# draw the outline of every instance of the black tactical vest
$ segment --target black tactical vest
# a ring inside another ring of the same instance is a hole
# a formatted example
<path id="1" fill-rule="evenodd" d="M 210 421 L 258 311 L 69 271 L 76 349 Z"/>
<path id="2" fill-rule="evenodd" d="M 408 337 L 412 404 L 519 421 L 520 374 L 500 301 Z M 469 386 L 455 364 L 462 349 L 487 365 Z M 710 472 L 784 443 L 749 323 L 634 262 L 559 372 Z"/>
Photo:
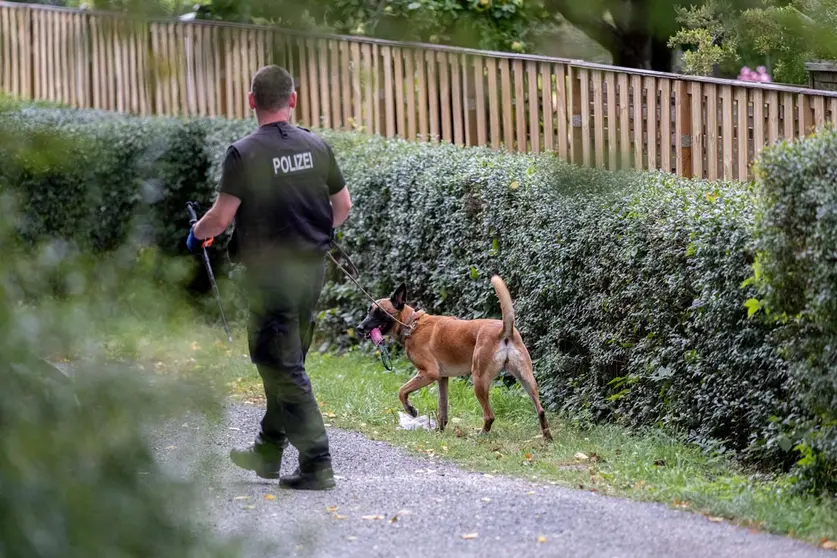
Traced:
<path id="1" fill-rule="evenodd" d="M 270 265 L 268 260 L 291 256 L 298 257 L 321 256 L 329 249 L 333 231 L 333 215 L 329 197 L 334 187 L 333 170 L 336 166 L 330 147 L 320 138 L 306 129 L 285 123 L 266 124 L 246 137 L 234 143 L 228 152 L 237 151 L 240 158 L 240 174 L 234 182 L 235 186 L 226 187 L 222 184 L 221 192 L 227 191 L 241 199 L 230 244 L 230 257 L 248 265 L 263 263 Z"/>

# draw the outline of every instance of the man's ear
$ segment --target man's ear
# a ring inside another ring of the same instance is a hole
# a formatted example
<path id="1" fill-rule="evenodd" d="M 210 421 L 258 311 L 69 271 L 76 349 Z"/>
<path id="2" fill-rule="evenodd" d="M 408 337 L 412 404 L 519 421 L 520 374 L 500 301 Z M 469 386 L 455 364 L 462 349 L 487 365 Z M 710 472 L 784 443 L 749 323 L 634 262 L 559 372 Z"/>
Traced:
<path id="1" fill-rule="evenodd" d="M 289 109 L 294 109 L 296 108 L 297 100 L 298 100 L 296 91 L 293 91 L 290 97 L 289 102 Z"/>
<path id="2" fill-rule="evenodd" d="M 255 98 L 253 93 L 252 91 L 248 93 L 248 103 L 251 110 L 255 110 Z"/>
<path id="3" fill-rule="evenodd" d="M 402 282 L 392 295 L 391 300 L 394 307 L 399 311 L 403 309 L 406 303 L 407 289 L 405 283 Z"/>

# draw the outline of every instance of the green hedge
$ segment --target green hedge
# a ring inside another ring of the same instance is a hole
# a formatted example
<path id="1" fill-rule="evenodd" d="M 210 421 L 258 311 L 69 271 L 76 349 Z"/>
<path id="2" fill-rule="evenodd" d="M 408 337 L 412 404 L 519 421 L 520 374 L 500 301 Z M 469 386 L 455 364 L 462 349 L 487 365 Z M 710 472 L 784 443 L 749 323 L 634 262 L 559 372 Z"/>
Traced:
<path id="1" fill-rule="evenodd" d="M 488 280 L 492 272 L 504 276 L 515 300 L 518 324 L 532 352 L 545 403 L 582 422 L 609 420 L 633 426 L 662 425 L 709 449 L 734 451 L 766 466 L 784 466 L 795 459 L 784 421 L 796 413 L 807 420 L 808 414 L 789 401 L 788 367 L 779 349 L 785 329 L 751 315 L 759 287 L 750 278 L 756 253 L 756 195 L 749 184 L 681 180 L 659 173 L 615 173 L 578 169 L 550 155 L 525 155 L 385 140 L 348 133 L 321 132 L 334 147 L 354 195 L 354 211 L 338 235 L 361 271 L 361 281 L 376 296 L 388 295 L 402 279 L 410 285 L 409 301 L 430 311 L 466 317 L 499 316 L 499 306 Z M 111 154 L 85 157 L 86 143 L 73 144 L 82 165 L 2 173 L 32 198 L 27 235 L 64 234 L 91 241 L 100 250 L 129 237 L 128 221 L 146 226 L 145 236 L 170 253 L 182 253 L 186 198 L 210 204 L 226 145 L 253 129 L 253 122 L 127 118 L 86 111 L 32 110 L 0 117 L 0 131 L 21 125 L 32 138 L 46 130 L 83 138 Z M 331 266 L 321 305 L 320 332 L 333 348 L 358 344 L 349 331 L 362 319 L 369 302 Z M 102 198 L 119 204 L 119 218 L 105 221 L 96 218 Z M 72 222 L 64 215 L 69 209 L 78 213 Z M 235 295 L 223 288 L 233 306 Z M 223 245 L 212 253 L 220 259 Z"/>
<path id="2" fill-rule="evenodd" d="M 753 195 L 748 185 L 679 180 L 664 174 L 611 173 L 577 169 L 548 155 L 532 156 L 378 140 L 342 156 L 355 201 L 354 213 L 343 229 L 344 244 L 361 270 L 363 282 L 377 295 L 387 295 L 401 279 L 409 283 L 410 299 L 430 311 L 470 318 L 499 315 L 499 306 L 488 280 L 493 272 L 505 277 L 516 303 L 518 325 L 532 350 L 543 397 L 550 405 L 584 421 L 614 420 L 631 425 L 661 424 L 708 448 L 746 451 L 751 459 L 782 460 L 788 457 L 781 449 L 764 443 L 783 401 L 786 370 L 770 339 L 772 327 L 750 319 L 744 303 L 756 293 L 754 287 L 740 288 L 750 273 L 753 253 Z M 333 337 L 359 321 L 368 304 L 348 285 L 331 283 L 327 291 Z"/>
<path id="3" fill-rule="evenodd" d="M 19 186 L 25 197 L 26 218 L 19 233 L 30 243 L 54 233 L 72 239 L 82 247 L 96 251 L 106 251 L 125 242 L 131 232 L 137 232 L 169 253 L 183 253 L 183 231 L 188 229 L 188 217 L 185 210 L 185 202 L 194 198 L 208 207 L 214 195 L 214 156 L 206 141 L 208 122 L 183 122 L 175 119 L 129 118 L 106 112 L 57 109 L 24 109 L 0 113 L 0 131 L 14 140 L 1 142 L 0 159 L 14 162 L 0 167 L 0 179 L 9 184 Z M 31 155 L 17 159 L 13 156 L 16 151 L 30 153 L 64 153 L 64 158 L 47 160 Z"/>
<path id="4" fill-rule="evenodd" d="M 795 400 L 802 401 L 801 409 L 791 409 L 784 421 L 789 433 L 784 445 L 793 444 L 803 456 L 804 481 L 815 490 L 837 491 L 837 132 L 828 129 L 801 141 L 781 144 L 765 153 L 759 163 L 760 182 L 757 245 L 759 255 L 754 278 L 762 288 L 761 308 L 766 322 L 777 324 L 781 333 L 781 349 L 790 366 L 790 386 Z"/>

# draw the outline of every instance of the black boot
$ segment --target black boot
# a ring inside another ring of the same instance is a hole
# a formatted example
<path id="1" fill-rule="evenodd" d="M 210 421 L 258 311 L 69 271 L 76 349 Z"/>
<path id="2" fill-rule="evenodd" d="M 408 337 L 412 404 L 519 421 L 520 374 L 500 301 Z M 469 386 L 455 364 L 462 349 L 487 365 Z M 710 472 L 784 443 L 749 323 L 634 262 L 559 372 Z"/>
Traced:
<path id="1" fill-rule="evenodd" d="M 230 458 L 234 464 L 243 469 L 253 471 L 261 478 L 270 479 L 276 479 L 280 477 L 280 470 L 283 453 L 282 449 L 255 444 L 245 448 L 241 448 L 230 450 Z"/>
<path id="2" fill-rule="evenodd" d="M 299 490 L 327 490 L 335 487 L 336 485 L 333 475 L 332 467 L 329 467 L 307 473 L 302 473 L 298 467 L 293 475 L 280 478 L 279 487 Z"/>

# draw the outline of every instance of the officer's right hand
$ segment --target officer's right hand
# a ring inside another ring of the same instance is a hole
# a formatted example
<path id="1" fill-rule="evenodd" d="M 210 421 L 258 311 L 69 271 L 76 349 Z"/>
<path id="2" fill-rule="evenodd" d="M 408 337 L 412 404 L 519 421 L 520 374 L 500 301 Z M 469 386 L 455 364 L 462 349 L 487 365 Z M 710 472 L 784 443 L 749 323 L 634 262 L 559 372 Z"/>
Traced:
<path id="1" fill-rule="evenodd" d="M 195 253 L 201 248 L 206 248 L 212 245 L 215 237 L 211 237 L 202 241 L 194 236 L 193 229 L 191 229 L 188 238 L 187 236 L 186 245 L 190 252 Z"/>

